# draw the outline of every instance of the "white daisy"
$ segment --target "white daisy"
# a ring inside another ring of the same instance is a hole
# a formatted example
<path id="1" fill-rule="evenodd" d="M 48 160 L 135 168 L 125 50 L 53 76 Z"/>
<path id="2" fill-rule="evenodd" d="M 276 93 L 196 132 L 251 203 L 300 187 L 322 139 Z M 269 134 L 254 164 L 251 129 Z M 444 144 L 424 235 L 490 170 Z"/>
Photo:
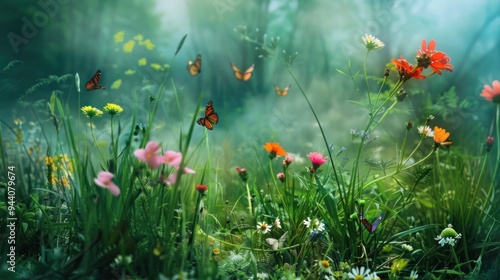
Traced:
<path id="1" fill-rule="evenodd" d="M 257 229 L 262 231 L 263 234 L 265 234 L 269 232 L 270 232 L 270 231 L 272 227 L 273 226 L 269 225 L 265 222 L 259 222 L 257 225 Z"/>
<path id="2" fill-rule="evenodd" d="M 349 280 L 350 279 L 352 279 L 361 280 L 367 279 L 371 280 L 372 279 L 370 275 L 370 269 L 367 268 L 365 271 L 365 267 L 359 267 L 361 268 L 355 267 L 348 273 Z"/>
<path id="3" fill-rule="evenodd" d="M 366 49 L 371 50 L 378 50 L 384 47 L 385 45 L 384 43 L 372 35 L 366 34 L 364 35 L 366 36 L 361 37 Z"/>
<path id="4" fill-rule="evenodd" d="M 419 133 L 419 134 L 423 135 L 427 137 L 434 137 L 434 131 L 428 126 L 419 126 L 417 129 Z"/>

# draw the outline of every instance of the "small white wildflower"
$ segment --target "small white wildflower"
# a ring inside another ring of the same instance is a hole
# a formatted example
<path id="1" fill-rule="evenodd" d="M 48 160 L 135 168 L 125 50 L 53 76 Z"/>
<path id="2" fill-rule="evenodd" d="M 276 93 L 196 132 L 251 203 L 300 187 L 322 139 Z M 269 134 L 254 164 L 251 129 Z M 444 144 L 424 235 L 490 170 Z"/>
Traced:
<path id="1" fill-rule="evenodd" d="M 365 267 L 359 267 L 361 268 L 355 267 L 348 273 L 349 280 L 350 279 L 365 279 L 366 276 L 366 279 L 371 279 L 370 273 L 370 269 L 367 268 L 365 271 Z"/>
<path id="2" fill-rule="evenodd" d="M 306 227 L 307 228 L 311 227 L 310 226 L 311 220 L 308 216 L 306 220 L 305 219 L 303 223 Z"/>
<path id="3" fill-rule="evenodd" d="M 263 234 L 265 234 L 269 232 L 270 232 L 270 231 L 272 227 L 273 226 L 269 225 L 265 222 L 259 222 L 257 225 L 257 229 L 262 231 Z"/>
<path id="4" fill-rule="evenodd" d="M 129 256 L 118 255 L 114 260 L 114 264 L 121 267 L 121 266 L 125 266 L 132 263 L 132 257 L 131 255 Z"/>
<path id="5" fill-rule="evenodd" d="M 428 126 L 419 126 L 417 129 L 419 133 L 419 134 L 423 135 L 427 137 L 434 137 L 434 131 Z"/>
<path id="6" fill-rule="evenodd" d="M 307 228 L 311 228 L 311 232 L 313 233 L 317 232 L 321 232 L 325 230 L 325 224 L 321 221 L 317 219 L 315 219 L 312 221 L 309 217 L 303 222 L 306 227 Z"/>
<path id="7" fill-rule="evenodd" d="M 364 35 L 366 36 L 361 37 L 366 49 L 370 51 L 371 50 L 378 50 L 384 47 L 385 45 L 384 43 L 372 35 L 366 34 Z"/>
<path id="8" fill-rule="evenodd" d="M 278 228 L 282 228 L 281 225 L 281 223 L 279 217 L 277 217 L 274 222 L 273 225 Z"/>
<path id="9" fill-rule="evenodd" d="M 439 235 L 435 238 L 441 246 L 448 244 L 453 247 L 456 244 L 457 240 L 461 238 L 461 234 L 456 232 L 453 228 L 451 224 L 449 224 L 448 227 L 443 230 L 440 235 Z"/>
<path id="10" fill-rule="evenodd" d="M 263 273 L 257 273 L 256 278 L 259 279 L 263 280 L 268 279 L 269 275 L 267 273 L 261 272 Z"/>
<path id="11" fill-rule="evenodd" d="M 314 224 L 312 231 L 323 232 L 321 231 L 325 230 L 325 225 L 322 221 L 321 223 L 318 219 L 315 219 Z"/>
<path id="12" fill-rule="evenodd" d="M 410 280 L 414 280 L 418 278 L 418 276 L 417 272 L 412 270 L 409 277 Z"/>
<path id="13" fill-rule="evenodd" d="M 402 244 L 401 246 L 403 250 L 410 252 L 413 251 L 413 247 L 410 245 L 406 244 Z"/>

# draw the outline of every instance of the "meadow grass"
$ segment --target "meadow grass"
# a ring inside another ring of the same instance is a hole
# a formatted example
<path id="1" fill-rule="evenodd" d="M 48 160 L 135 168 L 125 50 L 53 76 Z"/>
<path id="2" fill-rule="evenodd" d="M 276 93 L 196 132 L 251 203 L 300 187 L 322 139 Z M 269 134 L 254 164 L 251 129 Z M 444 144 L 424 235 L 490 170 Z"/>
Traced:
<path id="1" fill-rule="evenodd" d="M 109 104 L 101 110 L 93 107 L 81 107 L 78 97 L 78 113 L 87 116 L 88 123 L 75 122 L 76 117 L 70 101 L 64 102 L 54 93 L 46 106 L 52 127 L 44 127 L 37 133 L 41 140 L 31 143 L 24 142 L 21 124 L 12 125 L 4 121 L 0 130 L 2 182 L 5 200 L 0 202 L 2 223 L 11 209 L 17 218 L 16 237 L 16 273 L 10 272 L 4 262 L 1 274 L 3 279 L 253 279 L 436 279 L 475 278 L 489 269 L 482 262 L 498 253 L 498 225 L 494 208 L 499 162 L 498 143 L 479 144 L 468 151 L 451 146 L 450 133 L 436 125 L 432 128 L 433 116 L 425 116 L 422 123 L 414 124 L 410 119 L 391 129 L 400 132 L 401 141 L 395 144 L 396 158 L 372 158 L 369 151 L 376 143 L 373 135 L 406 96 L 403 86 L 409 80 L 440 78 L 434 73 L 451 70 L 446 55 L 433 61 L 434 47 L 421 49 L 414 67 L 402 58 L 394 61 L 395 69 L 387 69 L 381 79 L 368 74 L 369 57 L 384 45 L 374 37 L 362 37 L 366 51 L 361 71 L 356 71 L 351 63 L 337 73 L 351 80 L 360 99 L 348 101 L 360 106 L 367 117 L 361 130 L 351 130 L 353 151 L 334 150 L 326 135 L 320 114 L 315 110 L 292 67 L 297 54 L 279 53 L 277 38 L 251 37 L 245 28 L 237 28 L 243 40 L 257 47 L 271 59 L 276 59 L 288 73 L 304 100 L 304 106 L 315 118 L 324 146 L 315 148 L 307 155 L 311 163 L 303 163 L 286 153 L 281 144 L 269 139 L 254 151 L 255 165 L 235 168 L 231 179 L 225 180 L 219 163 L 211 159 L 217 147 L 211 141 L 211 132 L 196 124 L 200 109 L 205 100 L 201 92 L 185 132 L 181 124 L 176 148 L 159 141 L 153 129 L 166 88 L 172 89 L 180 120 L 186 119 L 178 88 L 167 69 L 155 96 L 148 96 L 149 106 L 125 113 L 118 104 Z M 7 189 L 8 169 L 11 165 L 16 167 L 16 203 L 9 208 Z M 98 118 L 107 118 L 108 125 L 97 133 L 93 122 Z M 139 109 L 147 111 L 147 124 L 137 122 Z M 3 255 L 8 253 L 7 238 L 4 234 L 0 247 Z M 240 193 L 228 195 L 230 185 L 241 185 Z M 435 66 L 424 75 L 424 57 Z M 201 138 L 195 138 L 194 129 L 205 129 Z M 174 58 L 184 45 L 185 35 L 175 51 Z M 133 92 L 134 103 L 139 104 L 138 95 Z M 397 73 L 397 80 L 391 79 L 390 72 Z M 343 160 L 338 156 L 348 154 L 350 158 Z M 497 120 L 496 139 L 500 138 Z"/>

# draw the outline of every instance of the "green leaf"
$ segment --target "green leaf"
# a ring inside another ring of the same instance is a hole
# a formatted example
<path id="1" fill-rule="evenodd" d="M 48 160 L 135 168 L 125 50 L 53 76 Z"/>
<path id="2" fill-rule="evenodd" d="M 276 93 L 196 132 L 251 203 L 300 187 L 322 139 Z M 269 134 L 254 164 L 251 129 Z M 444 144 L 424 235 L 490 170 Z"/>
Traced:
<path id="1" fill-rule="evenodd" d="M 176 51 L 174 55 L 177 55 L 180 50 L 182 47 L 187 36 L 187 34 L 185 34 L 179 43 L 177 47 Z"/>

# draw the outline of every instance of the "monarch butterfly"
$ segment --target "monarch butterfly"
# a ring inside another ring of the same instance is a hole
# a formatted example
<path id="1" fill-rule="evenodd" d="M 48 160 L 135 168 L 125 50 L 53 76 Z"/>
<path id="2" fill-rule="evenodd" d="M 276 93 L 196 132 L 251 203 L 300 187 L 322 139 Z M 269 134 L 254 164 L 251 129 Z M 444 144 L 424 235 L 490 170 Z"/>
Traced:
<path id="1" fill-rule="evenodd" d="M 197 121 L 198 124 L 204 126 L 208 129 L 211 130 L 213 129 L 213 125 L 218 123 L 219 118 L 217 113 L 215 112 L 213 108 L 213 104 L 212 100 L 209 100 L 206 106 L 205 114 L 205 118 L 199 118 Z"/>
<path id="2" fill-rule="evenodd" d="M 87 91 L 90 91 L 98 89 L 106 89 L 104 86 L 98 85 L 98 83 L 100 79 L 101 74 L 101 70 L 99 69 L 98 69 L 94 76 L 87 82 L 85 86 Z"/>
<path id="3" fill-rule="evenodd" d="M 359 219 L 367 230 L 371 233 L 374 233 L 376 229 L 380 223 L 382 219 L 382 215 L 381 215 L 372 223 L 371 223 L 362 215 L 358 214 L 358 217 Z"/>
<path id="4" fill-rule="evenodd" d="M 193 63 L 190 59 L 188 62 L 187 68 L 191 76 L 195 76 L 199 74 L 201 71 L 201 54 L 198 54 L 195 61 Z"/>
<path id="5" fill-rule="evenodd" d="M 275 83 L 274 85 L 276 93 L 280 96 L 286 96 L 288 93 L 290 86 L 291 85 L 288 85 L 282 89 L 280 89 Z"/>
<path id="6" fill-rule="evenodd" d="M 283 247 L 283 245 L 288 235 L 288 231 L 287 230 L 279 239 L 270 238 L 266 238 L 266 242 L 270 245 L 271 245 L 273 250 L 278 250 L 278 248 Z"/>
<path id="7" fill-rule="evenodd" d="M 251 65 L 246 71 L 242 73 L 240 69 L 236 66 L 234 64 L 230 63 L 231 66 L 234 72 L 235 77 L 240 80 L 244 81 L 248 81 L 252 76 L 252 73 L 254 69 L 254 64 Z"/>

